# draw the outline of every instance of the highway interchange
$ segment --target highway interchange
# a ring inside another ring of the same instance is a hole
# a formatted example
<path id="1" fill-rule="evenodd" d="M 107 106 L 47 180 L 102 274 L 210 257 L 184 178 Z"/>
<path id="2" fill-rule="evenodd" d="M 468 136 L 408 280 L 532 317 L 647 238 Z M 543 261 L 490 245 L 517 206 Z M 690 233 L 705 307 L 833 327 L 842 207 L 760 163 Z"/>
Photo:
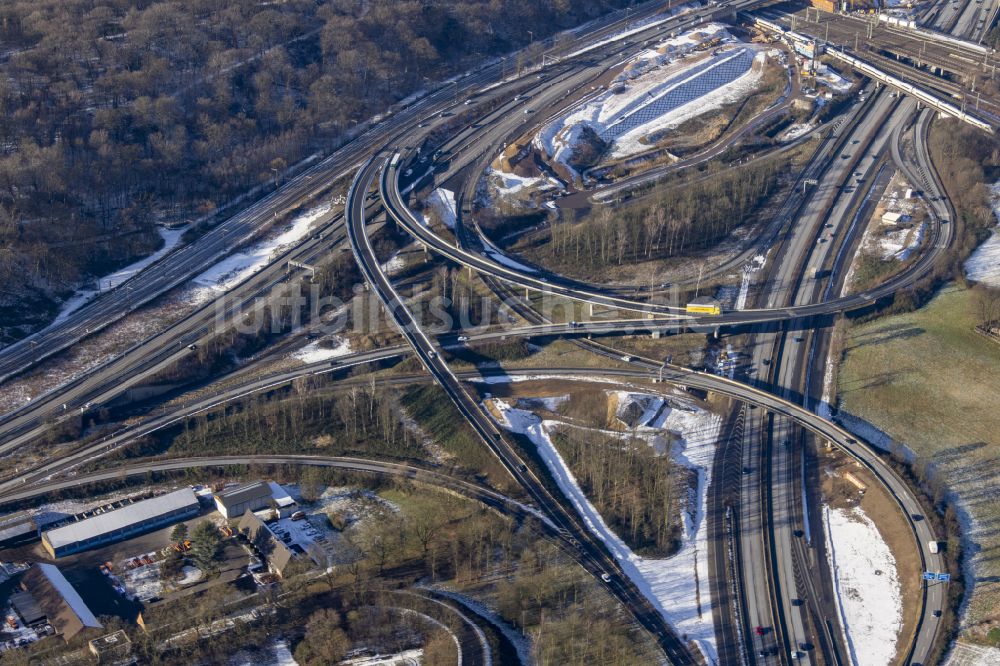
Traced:
<path id="1" fill-rule="evenodd" d="M 719 654 L 746 663 L 849 663 L 843 632 L 829 598 L 830 577 L 817 550 L 803 540 L 803 444 L 808 437 L 837 447 L 866 467 L 884 486 L 913 532 L 913 545 L 927 570 L 945 570 L 942 556 L 928 553 L 923 545 L 938 538 L 929 522 L 912 518 L 926 513 L 920 497 L 882 458 L 848 432 L 815 413 L 828 330 L 809 326 L 880 302 L 927 274 L 951 241 L 954 216 L 925 149 L 930 112 L 917 112 L 914 103 L 871 88 L 825 139 L 802 179 L 817 182 L 789 199 L 776 217 L 772 239 L 781 239 L 754 307 L 713 317 L 689 317 L 681 305 L 661 305 L 553 274 L 521 271 L 479 252 L 472 220 L 459 219 L 458 244 L 422 223 L 410 208 L 400 183 L 404 170 L 430 171 L 417 147 L 443 127 L 452 133 L 438 147 L 443 157 L 428 176 L 438 183 L 463 177 L 473 181 L 506 141 L 545 120 L 520 112 L 525 108 L 557 110 L 573 101 L 601 74 L 653 38 L 755 5 L 745 1 L 677 16 L 623 41 L 599 45 L 587 53 L 487 89 L 506 69 L 495 63 L 428 94 L 228 220 L 26 342 L 0 350 L 0 381 L 7 380 L 183 283 L 287 213 L 323 195 L 332 183 L 353 175 L 344 211 L 330 211 L 311 236 L 225 296 L 222 308 L 230 316 L 286 281 L 288 260 L 310 263 L 349 246 L 363 275 L 407 343 L 235 382 L 210 396 L 160 413 L 0 483 L 3 502 L 26 499 L 40 493 L 96 480 L 100 475 L 74 476 L 77 467 L 159 429 L 257 393 L 279 390 L 301 376 L 343 373 L 344 369 L 413 354 L 531 500 L 531 512 L 484 488 L 462 486 L 459 491 L 505 512 L 542 513 L 548 534 L 599 580 L 609 573 L 608 589 L 656 639 L 671 663 L 696 663 L 698 658 L 618 566 L 564 498 L 554 496 L 510 438 L 494 422 L 447 361 L 447 349 L 510 337 L 579 339 L 581 347 L 621 362 L 622 353 L 589 337 L 673 329 L 748 331 L 759 376 L 749 384 L 634 356 L 601 372 L 622 381 L 655 380 L 715 392 L 757 409 L 739 408 L 731 424 L 741 444 L 720 454 L 718 469 L 748 471 L 724 476 L 709 512 L 711 521 L 733 528 L 737 558 L 716 568 L 733 578 L 740 612 L 718 622 L 720 635 L 734 637 Z M 470 268 L 509 300 L 512 288 L 547 294 L 626 313 L 623 319 L 576 324 L 547 322 L 518 305 L 529 325 L 494 331 L 433 335 L 425 331 L 384 271 L 372 245 L 373 224 L 383 212 L 420 245 L 454 264 Z M 94 370 L 0 418 L 0 452 L 9 453 L 39 437 L 57 419 L 104 404 L 189 355 L 213 335 L 220 306 L 215 301 Z M 932 212 L 932 234 L 921 258 L 889 280 L 860 294 L 840 295 L 869 193 L 888 162 L 921 186 Z M 936 650 L 938 620 L 932 615 L 945 607 L 945 586 L 926 588 L 915 633 L 907 638 L 906 663 L 926 664 Z M 319 462 L 459 487 L 460 482 L 430 470 L 372 461 L 330 461 Z M 141 463 L 128 467 L 128 474 L 203 464 L 225 465 L 227 458 Z M 581 32 L 576 43 L 598 42 L 624 23 L 616 15 Z M 463 100 L 474 95 L 478 106 L 491 99 L 493 107 L 456 127 L 449 114 L 465 113 Z M 955 10 L 937 13 L 937 21 L 972 30 Z M 544 368 L 546 374 L 580 377 L 593 370 Z M 754 626 L 771 628 L 765 639 L 755 635 Z M 297 462 L 286 456 L 259 462 Z M 530 94 L 530 103 L 510 96 Z M 394 381 L 420 381 L 403 375 Z"/>

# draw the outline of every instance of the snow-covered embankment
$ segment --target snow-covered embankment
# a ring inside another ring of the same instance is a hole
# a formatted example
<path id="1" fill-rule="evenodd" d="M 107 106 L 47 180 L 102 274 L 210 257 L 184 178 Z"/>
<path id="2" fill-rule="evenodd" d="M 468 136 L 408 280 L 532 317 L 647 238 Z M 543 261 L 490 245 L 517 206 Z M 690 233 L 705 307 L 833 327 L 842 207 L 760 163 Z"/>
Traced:
<path id="1" fill-rule="evenodd" d="M 590 531 L 603 541 L 623 570 L 677 632 L 697 645 L 708 663 L 717 663 L 717 650 L 712 616 L 714 604 L 709 591 L 709 566 L 707 556 L 707 524 L 705 513 L 711 465 L 721 425 L 721 418 L 694 405 L 672 400 L 669 407 L 662 398 L 645 394 L 618 393 L 619 409 L 628 401 L 642 401 L 643 412 L 635 432 L 655 446 L 664 429 L 680 437 L 670 454 L 680 463 L 697 474 L 697 485 L 684 512 L 683 545 L 678 553 L 668 559 L 655 559 L 638 556 L 609 527 L 581 489 L 576 479 L 550 438 L 551 429 L 566 425 L 556 420 L 543 420 L 531 412 L 516 408 L 501 399 L 492 400 L 501 426 L 526 436 L 537 446 L 540 455 L 562 491 L 577 509 Z"/>

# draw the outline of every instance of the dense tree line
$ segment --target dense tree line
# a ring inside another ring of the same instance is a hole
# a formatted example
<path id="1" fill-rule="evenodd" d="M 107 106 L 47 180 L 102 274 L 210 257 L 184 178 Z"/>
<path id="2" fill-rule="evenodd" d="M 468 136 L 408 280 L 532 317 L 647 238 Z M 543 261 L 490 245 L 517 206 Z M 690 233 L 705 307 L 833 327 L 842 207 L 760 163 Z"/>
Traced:
<path id="1" fill-rule="evenodd" d="M 990 192 L 986 169 L 995 170 L 1000 163 L 1000 142 L 955 118 L 936 122 L 930 134 L 929 145 L 935 166 L 958 212 L 961 231 L 954 249 L 958 254 L 958 259 L 964 260 L 989 234 L 996 221 L 990 203 Z"/>
<path id="2" fill-rule="evenodd" d="M 200 415 L 185 422 L 177 432 L 166 434 L 157 442 L 146 442 L 140 447 L 121 454 L 131 456 L 149 455 L 167 450 L 171 455 L 197 455 L 240 452 L 245 454 L 310 453 L 325 455 L 357 455 L 425 461 L 428 457 L 427 443 L 432 443 L 434 450 L 459 472 L 480 474 L 500 489 L 512 491 L 509 475 L 478 438 L 440 388 L 434 385 L 412 386 L 401 393 L 374 385 L 333 392 L 322 390 L 323 386 L 307 380 L 296 383 L 291 393 L 249 399 L 243 406 L 219 413 Z"/>
<path id="3" fill-rule="evenodd" d="M 988 238 L 997 221 L 990 204 L 990 189 L 988 183 L 996 179 L 995 171 L 1000 164 L 1000 141 L 956 119 L 936 120 L 929 133 L 928 146 L 934 166 L 942 181 L 946 193 L 955 207 L 958 219 L 953 221 L 955 238 L 931 272 L 911 286 L 896 292 L 892 303 L 885 311 L 890 313 L 913 310 L 927 302 L 945 282 L 952 280 L 964 280 L 964 262 L 977 246 Z"/>
<path id="4" fill-rule="evenodd" d="M 311 452 L 333 455 L 364 453 L 387 457 L 419 458 L 424 456 L 423 448 L 411 429 L 406 429 L 400 419 L 400 404 L 395 395 L 380 388 L 355 388 L 339 395 L 324 395 L 314 391 L 298 392 L 290 398 L 253 398 L 243 407 L 223 414 L 200 416 L 186 423 L 170 444 L 171 452 L 179 455 L 230 452 L 238 451 L 247 454 Z"/>
<path id="5" fill-rule="evenodd" d="M 1000 289 L 982 284 L 978 284 L 974 289 L 974 299 L 973 304 L 977 325 L 985 331 L 996 328 L 1000 318 Z"/>
<path id="6" fill-rule="evenodd" d="M 512 480 L 508 472 L 482 442 L 458 411 L 442 388 L 435 384 L 425 384 L 418 386 L 413 386 L 403 391 L 401 401 L 408 413 L 420 426 L 429 439 L 469 468 L 480 471 L 494 487 L 510 494 L 519 494 L 521 490 Z"/>
<path id="7" fill-rule="evenodd" d="M 554 224 L 551 228 L 551 251 L 555 259 L 564 264 L 590 268 L 597 268 L 637 261 L 672 257 L 708 246 L 719 241 L 750 218 L 776 186 L 786 164 L 778 160 L 769 160 L 755 165 L 720 173 L 705 181 L 664 191 L 653 204 L 641 203 L 615 210 L 605 207 L 577 223 Z"/>
<path id="8" fill-rule="evenodd" d="M 157 216 L 187 217 L 211 210 L 234 195 L 275 179 L 288 165 L 336 145 L 354 126 L 421 88 L 479 60 L 526 44 L 531 28 L 535 39 L 601 14 L 624 0 L 559 0 L 542 4 L 520 0 L 286 0 L 276 3 L 247 0 L 9 0 L 0 5 L 0 282 L 7 326 L 22 322 L 17 305 L 68 291 L 88 276 L 152 250 L 158 240 L 151 227 Z"/>
<path id="9" fill-rule="evenodd" d="M 605 432 L 592 429 L 563 428 L 556 433 L 553 440 L 586 494 L 608 524 L 634 551 L 651 556 L 665 556 L 673 553 L 678 544 L 681 503 L 675 490 L 686 481 L 682 469 L 678 469 L 669 455 L 658 455 L 648 443 L 624 433 L 619 437 L 609 437 Z"/>

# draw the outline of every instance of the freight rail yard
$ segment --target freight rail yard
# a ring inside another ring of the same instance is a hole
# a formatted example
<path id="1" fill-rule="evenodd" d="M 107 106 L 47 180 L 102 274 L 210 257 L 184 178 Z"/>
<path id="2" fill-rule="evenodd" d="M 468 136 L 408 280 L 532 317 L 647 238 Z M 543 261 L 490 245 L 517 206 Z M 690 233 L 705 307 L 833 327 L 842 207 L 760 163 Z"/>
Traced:
<path id="1" fill-rule="evenodd" d="M 0 349 L 0 654 L 14 663 L 507 664 L 606 663 L 986 666 L 1000 662 L 995 520 L 998 446 L 983 407 L 942 379 L 951 373 L 993 396 L 1000 305 L 994 235 L 1000 98 L 992 36 L 998 7 L 973 0 L 879 4 L 714 2 L 632 4 L 555 33 L 532 24 L 527 47 L 478 61 L 443 83 L 432 83 L 353 127 L 351 137 L 288 172 L 271 165 L 264 189 L 213 222 L 160 230 L 163 248 L 66 297 L 48 323 Z M 979 427 L 964 429 L 948 402 L 985 413 Z M 937 433 L 955 430 L 966 450 Z"/>

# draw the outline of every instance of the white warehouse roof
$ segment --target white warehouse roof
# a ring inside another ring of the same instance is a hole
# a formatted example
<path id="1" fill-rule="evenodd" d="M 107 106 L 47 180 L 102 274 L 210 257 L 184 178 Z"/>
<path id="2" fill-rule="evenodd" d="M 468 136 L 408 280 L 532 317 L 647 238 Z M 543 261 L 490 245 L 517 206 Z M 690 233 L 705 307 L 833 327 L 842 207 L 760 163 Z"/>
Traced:
<path id="1" fill-rule="evenodd" d="M 294 500 L 284 489 L 284 488 L 274 481 L 268 481 L 272 498 L 279 507 L 287 507 L 295 504 Z"/>
<path id="2" fill-rule="evenodd" d="M 81 541 L 121 530 L 133 525 L 158 518 L 162 515 L 198 504 L 197 498 L 191 488 L 183 488 L 176 491 L 160 496 L 140 501 L 112 511 L 62 526 L 45 532 L 45 536 L 52 548 L 57 549 Z"/>

